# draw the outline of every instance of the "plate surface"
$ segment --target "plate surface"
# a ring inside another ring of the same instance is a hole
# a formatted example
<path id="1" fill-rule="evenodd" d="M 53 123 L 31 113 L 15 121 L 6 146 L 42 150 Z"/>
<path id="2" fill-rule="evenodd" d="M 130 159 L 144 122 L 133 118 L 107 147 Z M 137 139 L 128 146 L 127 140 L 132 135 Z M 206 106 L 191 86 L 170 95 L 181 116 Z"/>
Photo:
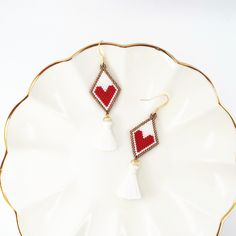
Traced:
<path id="1" fill-rule="evenodd" d="M 211 82 L 203 73 L 193 67 L 180 62 L 164 50 L 154 46 L 145 44 L 121 45 L 104 42 L 102 46 L 109 72 L 121 87 L 121 92 L 111 112 L 114 125 L 114 132 L 118 141 L 118 150 L 111 152 L 98 151 L 95 144 L 100 130 L 104 112 L 92 98 L 89 91 L 99 71 L 99 63 L 96 44 L 84 48 L 65 60 L 54 63 L 46 68 L 35 78 L 26 97 L 11 111 L 6 127 L 5 138 L 7 151 L 2 166 L 1 185 L 6 199 L 15 212 L 21 235 L 26 236 L 171 236 L 219 236 L 222 224 L 236 200 L 236 171 L 235 158 L 236 150 L 235 143 L 236 139 L 235 124 L 229 114 L 221 105 Z M 116 191 L 127 170 L 128 165 L 133 156 L 129 136 L 129 130 L 141 121 L 146 119 L 155 106 L 155 100 L 143 103 L 140 99 L 154 97 L 164 92 L 170 95 L 170 103 L 158 113 L 157 128 L 160 145 L 142 157 L 142 165 L 139 171 L 139 180 L 143 195 L 142 200 L 130 201 L 123 200 L 116 196 Z"/>

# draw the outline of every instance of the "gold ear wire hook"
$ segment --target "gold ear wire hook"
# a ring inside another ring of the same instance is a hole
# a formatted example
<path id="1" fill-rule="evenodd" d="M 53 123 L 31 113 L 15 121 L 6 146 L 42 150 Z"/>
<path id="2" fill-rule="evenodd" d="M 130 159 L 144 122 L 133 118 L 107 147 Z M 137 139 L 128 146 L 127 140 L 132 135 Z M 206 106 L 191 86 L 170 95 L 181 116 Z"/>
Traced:
<path id="1" fill-rule="evenodd" d="M 158 111 L 160 109 L 166 105 L 169 101 L 170 99 L 168 94 L 164 93 L 162 94 L 151 98 L 143 99 L 139 99 L 142 101 L 150 101 L 157 98 L 164 97 L 166 98 L 166 101 L 164 102 L 155 109 L 151 114 L 156 114 Z"/>
<path id="2" fill-rule="evenodd" d="M 98 54 L 100 58 L 100 65 L 103 65 L 104 63 L 104 52 L 101 47 L 102 40 L 101 40 L 98 45 L 97 52 L 98 50 Z"/>

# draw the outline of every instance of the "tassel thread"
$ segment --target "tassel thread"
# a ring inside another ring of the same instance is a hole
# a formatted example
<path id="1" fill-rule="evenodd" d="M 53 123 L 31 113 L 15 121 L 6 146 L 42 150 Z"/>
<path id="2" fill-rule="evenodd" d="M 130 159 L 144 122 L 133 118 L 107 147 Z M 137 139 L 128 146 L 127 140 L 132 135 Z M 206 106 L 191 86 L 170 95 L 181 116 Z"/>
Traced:
<path id="1" fill-rule="evenodd" d="M 129 165 L 128 173 L 126 177 L 118 190 L 118 196 L 124 199 L 130 200 L 134 200 L 141 199 L 141 195 L 138 181 L 137 176 L 137 172 L 139 168 L 140 163 L 139 160 L 135 159 L 134 161 L 133 159 Z"/>
<path id="2" fill-rule="evenodd" d="M 113 133 L 112 126 L 112 120 L 108 113 L 107 113 L 103 119 L 103 128 L 102 128 L 100 136 L 98 140 L 97 141 L 97 148 L 103 151 L 113 151 L 117 148 L 117 144 Z"/>

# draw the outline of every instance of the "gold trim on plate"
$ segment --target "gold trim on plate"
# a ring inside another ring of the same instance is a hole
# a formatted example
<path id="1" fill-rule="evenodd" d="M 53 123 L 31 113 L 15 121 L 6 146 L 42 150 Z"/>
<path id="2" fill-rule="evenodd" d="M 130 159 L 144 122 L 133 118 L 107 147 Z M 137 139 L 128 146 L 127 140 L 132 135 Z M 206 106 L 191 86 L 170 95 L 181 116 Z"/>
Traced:
<path id="1" fill-rule="evenodd" d="M 221 103 L 215 87 L 212 82 L 203 72 L 189 64 L 182 62 L 178 60 L 171 54 L 165 50 L 159 47 L 152 45 L 143 43 L 129 44 L 123 45 L 110 42 L 97 42 L 99 43 L 92 44 L 85 47 L 81 49 L 75 53 L 71 56 L 63 60 L 57 61 L 51 64 L 46 67 L 35 77 L 31 83 L 26 95 L 21 101 L 17 103 L 8 116 L 4 128 L 4 137 L 5 149 L 6 149 L 4 157 L 2 162 L 0 166 L 0 190 L 6 202 L 14 212 L 16 219 L 18 229 L 20 236 L 23 236 L 23 234 L 20 227 L 19 218 L 18 214 L 16 210 L 12 205 L 8 199 L 7 195 L 4 191 L 2 183 L 2 175 L 4 163 L 7 157 L 8 152 L 7 139 L 7 129 L 8 123 L 15 110 L 17 109 L 19 105 L 25 101 L 28 98 L 31 91 L 34 85 L 42 74 L 48 69 L 53 66 L 60 63 L 69 61 L 87 49 L 101 45 L 107 45 L 114 46 L 122 48 L 136 47 L 140 47 L 139 46 L 152 48 L 156 50 L 160 51 L 164 53 L 171 58 L 174 62 L 178 64 L 192 69 L 199 72 L 200 73 L 206 78 L 211 85 L 214 91 L 218 101 L 219 106 L 223 108 L 230 118 L 231 119 L 234 126 L 236 129 L 236 123 L 231 115 L 227 109 Z M 220 220 L 219 225 L 216 236 L 220 236 L 222 229 L 223 226 L 228 217 L 235 208 L 236 210 L 236 203 L 235 201 L 232 205 Z"/>

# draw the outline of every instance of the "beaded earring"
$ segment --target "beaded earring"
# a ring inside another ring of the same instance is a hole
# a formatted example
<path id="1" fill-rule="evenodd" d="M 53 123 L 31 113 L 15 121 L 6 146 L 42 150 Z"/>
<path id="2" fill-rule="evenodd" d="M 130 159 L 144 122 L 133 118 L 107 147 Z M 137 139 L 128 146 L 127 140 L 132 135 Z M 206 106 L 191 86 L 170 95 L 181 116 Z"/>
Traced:
<path id="1" fill-rule="evenodd" d="M 131 144 L 133 152 L 134 159 L 130 162 L 128 174 L 119 189 L 118 194 L 121 198 L 132 200 L 133 199 L 140 199 L 141 195 L 139 186 L 137 178 L 137 171 L 140 166 L 140 157 L 158 145 L 159 141 L 156 128 L 156 120 L 159 109 L 166 105 L 169 101 L 169 95 L 163 94 L 157 97 L 165 97 L 165 101 L 160 105 L 150 114 L 148 118 L 130 130 L 130 136 Z M 146 101 L 149 100 L 153 100 L 151 99 L 142 99 Z"/>
<path id="2" fill-rule="evenodd" d="M 96 144 L 99 149 L 105 151 L 112 151 L 116 149 L 117 145 L 112 129 L 112 120 L 110 116 L 110 112 L 121 90 L 119 86 L 108 71 L 107 66 L 104 61 L 104 53 L 101 47 L 101 41 L 98 45 L 98 54 L 100 58 L 100 70 L 90 90 L 90 92 L 95 100 L 105 112 L 105 115 L 103 119 L 103 128 L 100 134 L 100 138 L 96 140 Z"/>

